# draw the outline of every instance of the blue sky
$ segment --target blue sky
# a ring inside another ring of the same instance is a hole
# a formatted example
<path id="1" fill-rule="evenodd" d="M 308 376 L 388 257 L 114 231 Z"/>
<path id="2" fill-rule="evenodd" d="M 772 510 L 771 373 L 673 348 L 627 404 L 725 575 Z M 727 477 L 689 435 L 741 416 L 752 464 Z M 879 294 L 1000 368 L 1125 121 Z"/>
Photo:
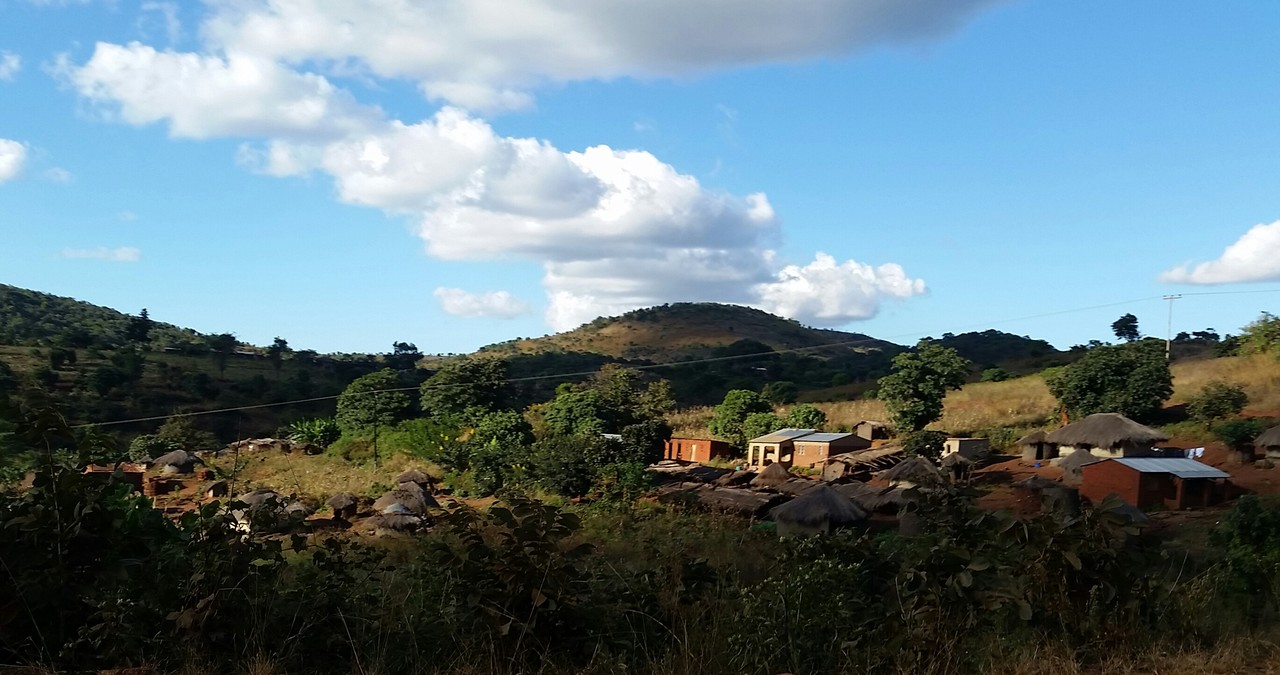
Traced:
<path id="1" fill-rule="evenodd" d="M 1138 314 L 1144 332 L 1164 336 L 1168 293 L 1187 293 L 1174 309 L 1174 331 L 1213 327 L 1228 333 L 1277 305 L 1280 276 L 1280 3 L 1074 2 L 970 0 L 570 1 L 213 0 L 204 3 L 122 0 L 0 0 L 0 282 L 79 298 L 260 344 L 277 335 L 321 351 L 385 351 L 398 339 L 441 354 L 572 327 L 597 316 L 664 302 L 705 300 L 748 304 L 804 321 L 909 343 L 919 336 L 994 327 L 1067 345 L 1109 337 L 1109 324 L 1124 311 Z"/>

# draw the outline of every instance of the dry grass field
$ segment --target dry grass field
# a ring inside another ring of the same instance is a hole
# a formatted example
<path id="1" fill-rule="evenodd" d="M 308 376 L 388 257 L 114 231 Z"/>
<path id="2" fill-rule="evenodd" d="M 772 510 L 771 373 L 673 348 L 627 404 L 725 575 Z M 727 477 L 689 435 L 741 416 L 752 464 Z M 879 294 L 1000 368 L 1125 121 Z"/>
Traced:
<path id="1" fill-rule="evenodd" d="M 1055 425 L 1058 413 L 1057 404 L 1040 374 L 1001 382 L 973 383 L 949 394 L 945 400 L 943 418 L 932 427 L 950 431 L 969 432 L 1000 427 L 1027 429 Z M 1169 405 L 1183 404 L 1210 381 L 1221 380 L 1243 386 L 1251 399 L 1245 414 L 1280 416 L 1280 361 L 1273 355 L 1257 354 L 1179 362 L 1173 365 L 1174 392 Z M 875 400 L 860 399 L 848 401 L 817 403 L 813 404 L 827 414 L 829 428 L 844 428 L 865 419 L 884 420 L 887 416 L 882 402 Z M 678 411 L 668 418 L 677 435 L 704 436 L 710 434 L 707 426 L 713 412 L 711 407 L 696 407 Z"/>

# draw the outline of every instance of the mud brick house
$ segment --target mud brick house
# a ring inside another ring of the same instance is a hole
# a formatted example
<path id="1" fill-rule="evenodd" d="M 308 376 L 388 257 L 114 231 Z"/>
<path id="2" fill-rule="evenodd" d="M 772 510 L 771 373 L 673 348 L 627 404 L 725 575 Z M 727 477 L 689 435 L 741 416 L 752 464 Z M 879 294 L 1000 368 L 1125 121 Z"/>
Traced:
<path id="1" fill-rule="evenodd" d="M 748 465 L 752 468 L 758 470 L 776 462 L 786 467 L 790 467 L 793 462 L 794 443 L 797 439 L 817 433 L 815 429 L 798 429 L 786 428 L 752 439 L 748 443 Z"/>
<path id="2" fill-rule="evenodd" d="M 1219 503 L 1225 499 L 1228 474 L 1218 469 L 1187 458 L 1128 457 L 1109 459 L 1082 466 L 1083 477 L 1080 488 L 1080 494 L 1096 504 L 1112 493 L 1138 508 L 1162 507 L 1176 509 L 1203 507 Z"/>
<path id="3" fill-rule="evenodd" d="M 665 442 L 664 459 L 692 462 L 707 462 L 717 458 L 729 457 L 731 453 L 731 444 L 725 441 L 710 439 L 686 438 L 672 438 Z"/>
<path id="4" fill-rule="evenodd" d="M 792 466 L 808 468 L 821 468 L 830 457 L 845 453 L 869 448 L 872 443 L 868 440 L 857 436 L 851 433 L 815 433 L 794 439 L 794 449 Z"/>
<path id="5" fill-rule="evenodd" d="M 1095 456 L 1103 458 L 1160 456 L 1161 452 L 1154 445 L 1169 439 L 1166 435 L 1154 429 L 1147 427 L 1116 413 L 1095 413 L 1046 435 L 1044 441 L 1058 446 L 1059 455 L 1068 455 L 1080 449 L 1086 450 Z"/>

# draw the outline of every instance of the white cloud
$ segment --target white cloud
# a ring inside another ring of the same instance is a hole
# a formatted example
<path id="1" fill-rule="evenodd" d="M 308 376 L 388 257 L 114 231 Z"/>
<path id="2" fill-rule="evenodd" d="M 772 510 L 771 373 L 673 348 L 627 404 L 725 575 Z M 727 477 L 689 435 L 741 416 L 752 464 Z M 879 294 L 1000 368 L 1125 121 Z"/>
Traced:
<path id="1" fill-rule="evenodd" d="M 313 139 L 338 138 L 360 131 L 382 117 L 379 110 L 358 104 L 350 94 L 317 75 L 297 72 L 268 59 L 237 54 L 225 56 L 163 51 L 135 42 L 125 46 L 98 42 L 92 57 L 82 66 L 60 65 L 61 73 L 82 96 L 101 105 L 126 123 L 140 126 L 166 120 L 172 136 L 194 138 L 225 136 L 258 136 Z"/>
<path id="2" fill-rule="evenodd" d="M 1214 260 L 1197 264 L 1185 264 L 1166 271 L 1160 275 L 1159 280 L 1164 283 L 1209 284 L 1220 284 L 1280 280 L 1280 220 L 1267 224 L 1256 224 L 1235 242 L 1226 248 L 1220 257 Z"/>
<path id="3" fill-rule="evenodd" d="M 779 0 L 745 3 L 738 0 L 646 0 L 443 0 L 427 3 L 389 2 L 382 0 L 260 0 L 252 2 L 222 2 L 203 29 L 207 38 L 223 49 L 291 62 L 360 63 L 378 77 L 416 80 L 426 95 L 476 110 L 526 106 L 529 102 L 528 91 L 544 84 L 578 80 L 681 75 L 756 64 L 844 54 L 888 44 L 914 43 L 948 34 L 982 9 L 1005 0 Z"/>
<path id="4" fill-rule="evenodd" d="M 163 29 L 169 45 L 174 45 L 181 39 L 182 29 L 178 4 L 171 2 L 146 1 L 139 6 L 142 13 L 138 20 L 139 29 L 145 33 L 149 32 L 154 24 L 158 23 Z M 157 16 L 152 16 L 153 12 Z"/>
<path id="5" fill-rule="evenodd" d="M 61 254 L 63 258 L 74 259 L 91 259 L 111 262 L 130 263 L 141 261 L 141 251 L 133 247 L 120 247 L 116 248 L 102 247 L 97 248 L 79 249 L 68 248 L 63 250 Z"/>
<path id="6" fill-rule="evenodd" d="M 70 171 L 60 167 L 53 167 L 43 172 L 44 177 L 48 180 L 55 182 L 64 184 L 72 182 L 74 178 Z"/>
<path id="7" fill-rule="evenodd" d="M 434 294 L 444 311 L 451 315 L 474 318 L 487 317 L 507 319 L 525 315 L 530 311 L 528 304 L 506 291 L 498 291 L 476 294 L 457 288 L 440 287 L 435 289 Z"/>
<path id="8" fill-rule="evenodd" d="M 856 320 L 871 318 L 877 313 L 883 298 L 904 299 L 927 292 L 924 280 L 909 278 L 901 266 L 890 263 L 875 267 L 851 260 L 839 263 L 830 255 L 819 252 L 812 263 L 804 266 L 788 265 L 778 272 L 776 280 L 761 284 L 757 288 L 760 306 L 767 311 L 787 317 L 803 318 L 806 322 L 821 326 L 837 326 Z"/>
<path id="9" fill-rule="evenodd" d="M 17 141 L 0 138 L 0 183 L 14 179 L 19 175 L 25 163 L 27 155 L 27 149 L 25 145 Z"/>
<path id="10" fill-rule="evenodd" d="M 4 51 L 0 53 L 0 81 L 9 81 L 13 80 L 22 67 L 22 62 L 20 56 L 10 52 Z"/>

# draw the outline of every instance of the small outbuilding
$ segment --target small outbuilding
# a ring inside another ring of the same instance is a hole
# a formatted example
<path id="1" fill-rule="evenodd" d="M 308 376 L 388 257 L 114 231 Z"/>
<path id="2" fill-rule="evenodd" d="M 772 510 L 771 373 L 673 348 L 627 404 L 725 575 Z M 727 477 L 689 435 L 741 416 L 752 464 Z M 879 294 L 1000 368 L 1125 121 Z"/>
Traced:
<path id="1" fill-rule="evenodd" d="M 1113 494 L 1140 509 L 1156 506 L 1178 509 L 1210 506 L 1222 502 L 1226 496 L 1226 482 L 1230 474 L 1188 458 L 1133 457 L 1108 459 L 1084 466 L 1080 493 L 1096 504 Z"/>
<path id="2" fill-rule="evenodd" d="M 950 437 L 945 440 L 941 457 L 944 458 L 957 453 L 966 459 L 973 460 L 986 455 L 990 453 L 990 441 L 985 438 L 961 437 Z"/>
<path id="3" fill-rule="evenodd" d="M 1022 449 L 1022 459 L 1028 462 L 1049 461 L 1059 457 L 1059 452 L 1057 444 L 1048 441 L 1046 432 L 1038 430 L 1024 436 L 1016 441 L 1016 445 Z"/>
<path id="4" fill-rule="evenodd" d="M 229 493 L 229 483 L 225 480 L 217 480 L 210 484 L 205 488 L 204 495 L 207 500 L 219 499 L 227 497 Z"/>
<path id="5" fill-rule="evenodd" d="M 1168 440 L 1167 436 L 1161 432 L 1133 421 L 1117 413 L 1096 413 L 1048 434 L 1045 441 L 1058 445 L 1063 453 L 1083 449 L 1098 457 L 1105 458 L 1128 457 L 1150 457 L 1160 455 L 1154 444 Z"/>
<path id="6" fill-rule="evenodd" d="M 1083 466 L 1101 461 L 1101 459 L 1095 456 L 1088 449 L 1079 449 L 1058 460 L 1053 464 L 1063 472 L 1062 482 L 1067 485 L 1079 486 L 1083 478 Z"/>
<path id="7" fill-rule="evenodd" d="M 1280 424 L 1268 429 L 1261 434 L 1254 440 L 1253 445 L 1256 453 L 1261 453 L 1268 459 L 1280 459 Z"/>
<path id="8" fill-rule="evenodd" d="M 767 466 L 750 481 L 750 486 L 754 488 L 774 488 L 788 481 L 793 477 L 784 465 L 775 463 Z"/>
<path id="9" fill-rule="evenodd" d="M 706 462 L 731 455 L 732 447 L 729 442 L 713 439 L 691 438 L 671 438 L 664 444 L 664 459 L 691 462 Z"/>
<path id="10" fill-rule="evenodd" d="M 870 420 L 865 420 L 857 423 L 853 428 L 853 433 L 860 438 L 869 441 L 888 439 L 890 436 L 888 427 L 882 422 Z"/>
<path id="11" fill-rule="evenodd" d="M 348 521 L 355 517 L 358 510 L 359 502 L 357 495 L 347 492 L 343 492 L 334 495 L 326 501 L 326 505 L 331 508 L 335 518 L 346 521 Z"/>
<path id="12" fill-rule="evenodd" d="M 822 485 L 786 503 L 771 509 L 769 515 L 777 524 L 777 532 L 781 537 L 826 534 L 832 530 L 864 521 L 868 514 L 850 499 L 827 485 Z"/>
<path id="13" fill-rule="evenodd" d="M 795 439 L 792 467 L 817 468 L 823 466 L 831 456 L 869 448 L 872 443 L 851 433 L 814 433 Z"/>

